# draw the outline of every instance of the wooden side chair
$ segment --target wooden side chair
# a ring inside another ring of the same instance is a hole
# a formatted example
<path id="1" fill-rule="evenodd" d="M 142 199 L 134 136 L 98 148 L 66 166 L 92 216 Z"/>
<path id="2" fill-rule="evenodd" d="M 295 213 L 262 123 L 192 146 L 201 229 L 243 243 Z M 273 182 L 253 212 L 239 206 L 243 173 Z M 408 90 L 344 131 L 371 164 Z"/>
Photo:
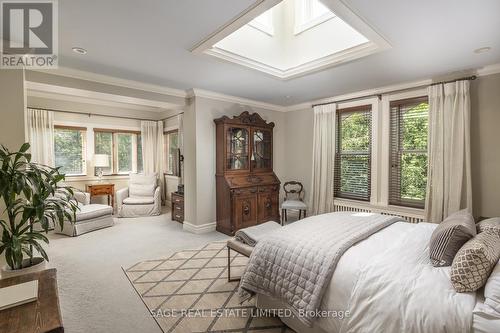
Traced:
<path id="1" fill-rule="evenodd" d="M 299 218 L 301 220 L 303 212 L 303 218 L 307 217 L 306 216 L 307 206 L 304 202 L 304 188 L 301 182 L 295 181 L 284 182 L 283 188 L 285 192 L 285 199 L 281 206 L 281 222 L 282 226 L 287 220 L 287 210 L 299 210 Z"/>

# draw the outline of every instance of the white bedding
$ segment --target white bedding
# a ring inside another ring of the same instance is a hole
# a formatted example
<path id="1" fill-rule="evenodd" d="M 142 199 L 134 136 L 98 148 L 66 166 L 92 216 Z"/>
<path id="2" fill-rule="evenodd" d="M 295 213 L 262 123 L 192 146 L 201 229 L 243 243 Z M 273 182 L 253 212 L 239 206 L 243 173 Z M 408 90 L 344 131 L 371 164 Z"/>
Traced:
<path id="1" fill-rule="evenodd" d="M 337 332 L 464 332 L 472 332 L 473 310 L 476 304 L 476 293 L 456 293 L 451 284 L 449 275 L 450 267 L 435 268 L 430 264 L 428 244 L 430 237 L 436 225 L 426 223 L 414 224 L 398 222 L 380 231 L 350 248 L 340 259 L 320 307 L 323 310 L 349 311 L 351 315 L 342 319 L 333 317 L 320 317 L 314 324 L 314 331 Z"/>

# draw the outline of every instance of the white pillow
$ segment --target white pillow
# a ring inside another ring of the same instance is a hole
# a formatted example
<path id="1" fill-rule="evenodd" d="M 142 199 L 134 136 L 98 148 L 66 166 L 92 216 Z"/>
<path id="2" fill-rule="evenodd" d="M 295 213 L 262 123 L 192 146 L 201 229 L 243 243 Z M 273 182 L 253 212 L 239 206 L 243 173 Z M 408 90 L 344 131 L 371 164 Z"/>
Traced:
<path id="1" fill-rule="evenodd" d="M 129 187 L 129 197 L 153 197 L 155 190 L 157 186 L 157 174 L 156 173 L 147 175 L 139 174 L 130 174 Z"/>
<path id="2" fill-rule="evenodd" d="M 484 290 L 484 295 L 485 299 L 484 303 L 492 308 L 500 314 L 500 262 L 497 263 L 490 275 L 485 285 Z"/>

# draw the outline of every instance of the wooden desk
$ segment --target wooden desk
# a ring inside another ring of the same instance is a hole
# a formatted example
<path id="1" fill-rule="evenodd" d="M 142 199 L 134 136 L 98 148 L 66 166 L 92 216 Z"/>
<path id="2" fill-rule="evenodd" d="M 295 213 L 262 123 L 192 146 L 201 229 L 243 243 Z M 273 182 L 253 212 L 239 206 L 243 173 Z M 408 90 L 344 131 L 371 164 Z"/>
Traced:
<path id="1" fill-rule="evenodd" d="M 60 333 L 64 332 L 59 304 L 56 274 L 56 269 L 50 269 L 39 272 L 31 273 L 15 277 L 0 280 L 0 287 L 5 287 L 38 279 L 38 300 L 1 311 L 0 312 L 0 332 L 5 333 Z"/>
<path id="2" fill-rule="evenodd" d="M 104 195 L 108 196 L 108 205 L 112 206 L 114 209 L 114 184 L 87 184 L 86 187 L 86 192 L 90 193 L 91 198 L 95 196 Z"/>

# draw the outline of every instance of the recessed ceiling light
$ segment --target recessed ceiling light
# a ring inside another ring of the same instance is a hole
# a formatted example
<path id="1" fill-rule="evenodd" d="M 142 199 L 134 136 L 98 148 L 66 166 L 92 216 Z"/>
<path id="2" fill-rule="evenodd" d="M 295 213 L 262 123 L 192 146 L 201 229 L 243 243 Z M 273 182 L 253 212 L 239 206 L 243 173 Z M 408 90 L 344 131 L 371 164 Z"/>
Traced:
<path id="1" fill-rule="evenodd" d="M 290 99 L 292 97 L 290 95 L 286 95 L 285 97 L 286 99 Z"/>
<path id="2" fill-rule="evenodd" d="M 491 50 L 491 47 L 482 47 L 477 49 L 476 50 L 475 48 L 474 53 L 478 54 L 485 53 Z"/>
<path id="3" fill-rule="evenodd" d="M 83 48 L 79 47 L 74 47 L 72 48 L 73 52 L 83 55 L 87 54 L 87 50 Z"/>

